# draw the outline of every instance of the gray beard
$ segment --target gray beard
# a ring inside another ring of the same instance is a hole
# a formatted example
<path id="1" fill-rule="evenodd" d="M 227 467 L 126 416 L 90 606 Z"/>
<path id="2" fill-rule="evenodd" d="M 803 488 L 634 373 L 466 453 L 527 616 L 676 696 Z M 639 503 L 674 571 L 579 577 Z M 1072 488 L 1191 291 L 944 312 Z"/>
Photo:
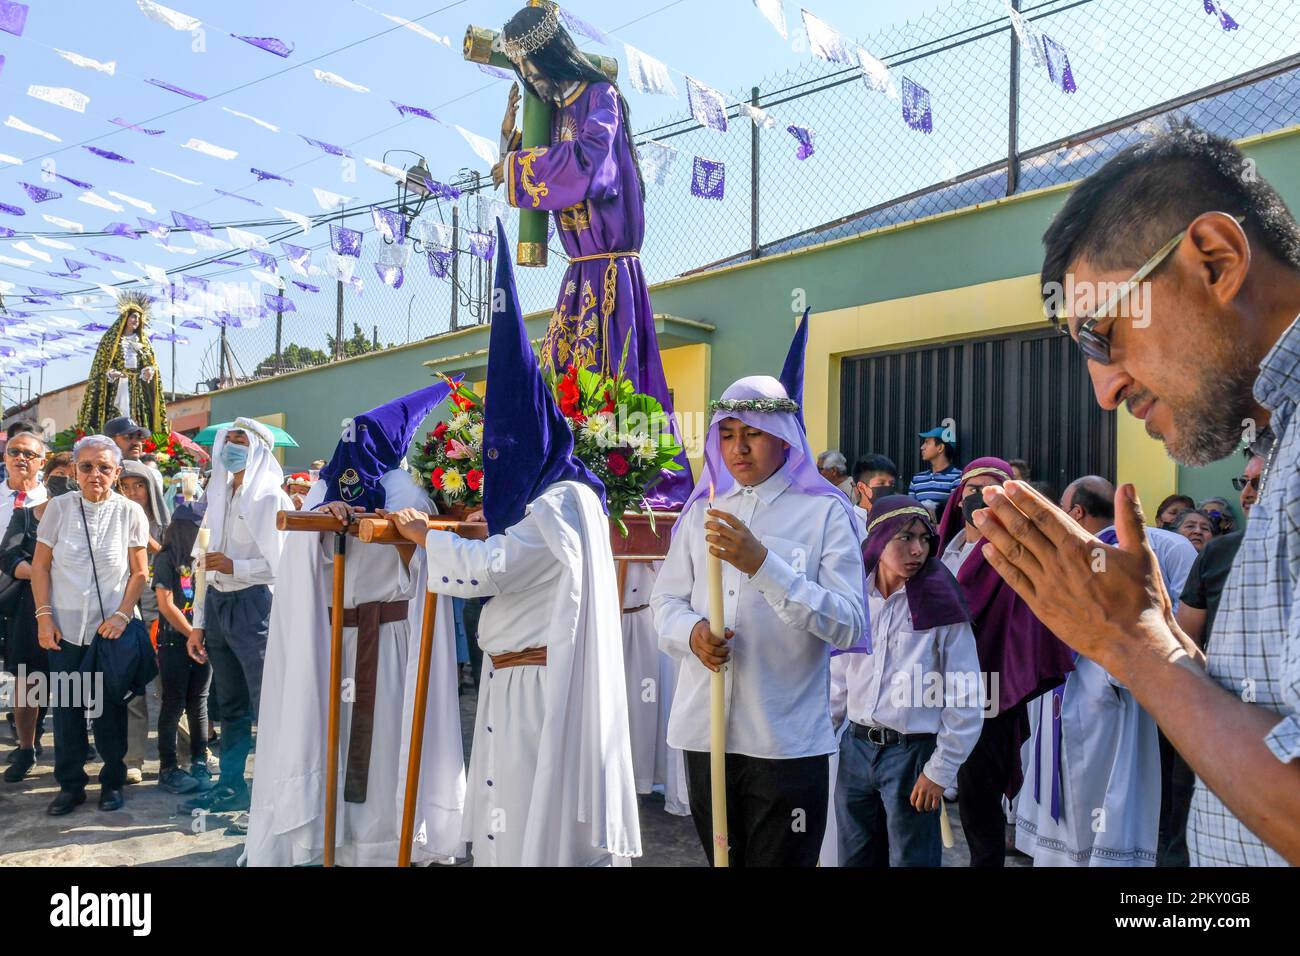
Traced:
<path id="1" fill-rule="evenodd" d="M 1219 367 L 1212 377 L 1204 379 L 1183 413 L 1178 416 L 1178 438 L 1165 441 L 1167 453 L 1179 464 L 1190 467 L 1201 467 L 1228 457 L 1241 445 L 1253 411 L 1253 385 L 1258 373 L 1255 363 L 1241 346 L 1231 348 L 1221 362 L 1208 362 L 1206 368 Z M 1163 438 L 1149 430 L 1153 437 Z"/>

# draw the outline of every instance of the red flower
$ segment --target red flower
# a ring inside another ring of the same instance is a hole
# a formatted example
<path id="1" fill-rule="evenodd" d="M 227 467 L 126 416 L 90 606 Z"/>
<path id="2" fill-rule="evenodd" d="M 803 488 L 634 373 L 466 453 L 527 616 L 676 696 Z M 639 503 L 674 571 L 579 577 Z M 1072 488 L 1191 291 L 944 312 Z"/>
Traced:
<path id="1" fill-rule="evenodd" d="M 582 419 L 579 409 L 581 398 L 577 382 L 577 370 L 574 366 L 570 365 L 565 375 L 558 383 L 557 387 L 561 412 L 566 417 L 577 420 Z"/>
<path id="2" fill-rule="evenodd" d="M 473 399 L 462 395 L 460 392 L 452 393 L 451 400 L 458 410 L 462 411 L 466 411 L 475 407 L 476 403 Z"/>
<path id="3" fill-rule="evenodd" d="M 442 477 L 444 473 L 444 469 L 440 467 L 433 469 L 431 477 L 431 482 L 434 487 L 440 489 L 442 488 Z"/>
<path id="4" fill-rule="evenodd" d="M 620 452 L 611 452 L 608 457 L 608 466 L 611 473 L 617 476 L 623 476 L 627 474 L 629 470 L 629 466 L 625 457 Z"/>
<path id="5" fill-rule="evenodd" d="M 148 453 L 155 452 L 157 451 L 157 443 L 151 438 L 149 438 L 144 441 L 143 446 L 144 451 Z"/>
<path id="6" fill-rule="evenodd" d="M 440 422 L 432 432 L 433 438 L 438 441 L 442 440 L 448 430 L 448 426 L 446 422 Z"/>
<path id="7" fill-rule="evenodd" d="M 612 414 L 616 409 L 613 387 L 607 389 L 606 394 L 606 401 L 600 412 L 607 414 Z"/>
<path id="8" fill-rule="evenodd" d="M 469 488 L 473 491 L 479 491 L 482 485 L 484 475 L 482 471 L 477 469 L 471 469 L 466 476 L 466 481 Z"/>

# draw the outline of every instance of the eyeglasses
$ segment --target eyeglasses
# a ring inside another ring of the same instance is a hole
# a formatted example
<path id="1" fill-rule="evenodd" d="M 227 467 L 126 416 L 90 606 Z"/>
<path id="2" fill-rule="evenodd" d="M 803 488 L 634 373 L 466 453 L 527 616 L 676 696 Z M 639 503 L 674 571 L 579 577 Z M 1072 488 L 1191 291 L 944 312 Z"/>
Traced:
<path id="1" fill-rule="evenodd" d="M 1258 492 L 1260 485 L 1260 480 L 1259 476 L 1253 477 L 1242 476 L 1232 478 L 1232 484 L 1235 490 L 1242 491 L 1249 487 Z"/>
<path id="2" fill-rule="evenodd" d="M 87 476 L 97 471 L 100 475 L 108 476 L 113 474 L 116 469 L 115 465 L 95 464 L 88 462 L 79 462 L 77 465 L 78 472 Z"/>
<path id="3" fill-rule="evenodd" d="M 1117 317 L 1111 314 L 1120 303 L 1127 300 L 1139 286 L 1144 281 L 1172 255 L 1187 234 L 1190 225 L 1166 243 L 1138 269 L 1130 279 L 1119 287 L 1104 303 L 1081 322 L 1075 335 L 1076 342 L 1086 359 L 1105 366 L 1111 364 L 1111 342 L 1108 335 L 1098 330 L 1099 326 L 1112 324 Z M 1235 216 L 1237 224 L 1244 224 L 1246 216 Z M 1062 333 L 1069 334 L 1068 326 L 1059 326 Z"/>
<path id="4" fill-rule="evenodd" d="M 5 448 L 5 456 L 16 459 L 21 458 L 28 461 L 40 459 L 44 455 L 29 450 L 14 448 Z"/>

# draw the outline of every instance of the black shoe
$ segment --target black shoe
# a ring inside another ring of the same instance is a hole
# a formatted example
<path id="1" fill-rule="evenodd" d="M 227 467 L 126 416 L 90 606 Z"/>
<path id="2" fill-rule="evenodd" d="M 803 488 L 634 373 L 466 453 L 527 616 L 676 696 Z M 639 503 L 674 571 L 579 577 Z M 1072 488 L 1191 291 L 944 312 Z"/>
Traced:
<path id="1" fill-rule="evenodd" d="M 179 809 L 181 813 L 190 814 L 197 810 L 215 813 L 247 811 L 250 807 L 250 791 L 246 786 L 238 790 L 222 783 L 213 789 L 181 804 Z"/>
<path id="2" fill-rule="evenodd" d="M 47 813 L 52 816 L 66 815 L 78 806 L 85 802 L 86 798 L 84 790 L 76 791 L 61 791 L 47 807 Z"/>
<path id="3" fill-rule="evenodd" d="M 17 759 L 17 755 L 21 752 L 21 748 L 19 747 L 9 753 L 6 759 L 6 764 L 13 764 Z M 41 757 L 45 750 L 38 740 L 34 745 L 34 753 L 37 758 Z"/>
<path id="4" fill-rule="evenodd" d="M 124 801 L 121 790 L 116 788 L 102 787 L 98 803 L 100 811 L 115 811 L 123 807 Z"/>
<path id="5" fill-rule="evenodd" d="M 20 749 L 13 752 L 15 756 L 4 773 L 4 781 L 11 783 L 21 782 L 30 772 L 36 761 L 36 755 L 33 749 Z"/>

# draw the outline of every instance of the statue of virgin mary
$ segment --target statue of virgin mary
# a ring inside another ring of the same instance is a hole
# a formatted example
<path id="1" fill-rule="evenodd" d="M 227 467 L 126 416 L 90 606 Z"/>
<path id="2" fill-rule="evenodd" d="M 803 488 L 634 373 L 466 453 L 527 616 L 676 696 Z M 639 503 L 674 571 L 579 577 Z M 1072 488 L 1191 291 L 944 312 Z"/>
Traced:
<path id="1" fill-rule="evenodd" d="M 106 421 L 119 416 L 128 416 L 155 435 L 168 435 L 170 429 L 158 366 L 148 336 L 150 299 L 140 292 L 128 292 L 118 298 L 118 319 L 104 335 L 94 357 L 76 427 L 88 433 L 101 431 Z"/>

